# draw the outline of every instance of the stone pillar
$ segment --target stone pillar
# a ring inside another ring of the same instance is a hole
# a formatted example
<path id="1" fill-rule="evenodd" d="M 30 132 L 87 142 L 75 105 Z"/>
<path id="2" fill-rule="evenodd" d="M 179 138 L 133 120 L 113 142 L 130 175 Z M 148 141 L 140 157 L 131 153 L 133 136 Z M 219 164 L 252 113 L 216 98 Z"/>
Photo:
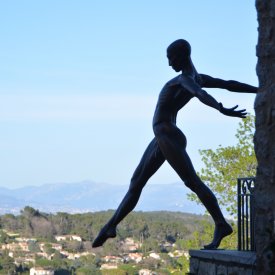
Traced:
<path id="1" fill-rule="evenodd" d="M 255 191 L 256 201 L 256 222 L 255 226 L 256 240 L 257 264 L 257 274 L 275 274 L 275 0 L 256 0 L 256 6 L 258 14 L 259 30 L 259 36 L 257 48 L 258 63 L 257 64 L 257 73 L 259 80 L 259 91 L 256 97 L 255 104 L 256 120 L 255 149 L 258 162 L 258 166 Z"/>

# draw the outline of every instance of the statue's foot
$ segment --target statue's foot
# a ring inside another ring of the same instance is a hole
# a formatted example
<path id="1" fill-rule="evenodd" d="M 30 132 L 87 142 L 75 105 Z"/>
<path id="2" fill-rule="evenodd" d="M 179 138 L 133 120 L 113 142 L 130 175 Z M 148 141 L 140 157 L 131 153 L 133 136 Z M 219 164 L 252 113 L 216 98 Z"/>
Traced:
<path id="1" fill-rule="evenodd" d="M 116 229 L 117 228 L 113 227 L 108 228 L 106 224 L 101 230 L 100 232 L 94 241 L 92 245 L 93 248 L 95 248 L 103 245 L 108 238 L 115 238 L 116 236 Z"/>
<path id="2" fill-rule="evenodd" d="M 218 225 L 216 225 L 214 235 L 213 241 L 209 244 L 204 246 L 204 249 L 209 250 L 213 250 L 218 248 L 223 238 L 231 234 L 232 234 L 233 231 L 231 226 L 227 223 L 226 222 Z"/>

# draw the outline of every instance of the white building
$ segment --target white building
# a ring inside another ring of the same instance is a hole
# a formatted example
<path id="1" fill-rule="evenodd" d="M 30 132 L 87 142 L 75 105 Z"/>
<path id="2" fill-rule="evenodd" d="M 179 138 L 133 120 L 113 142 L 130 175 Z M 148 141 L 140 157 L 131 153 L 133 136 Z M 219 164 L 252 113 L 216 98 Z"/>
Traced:
<path id="1" fill-rule="evenodd" d="M 103 261 L 107 263 L 123 263 L 124 259 L 122 257 L 114 256 L 110 256 L 106 255 L 108 256 L 103 257 Z"/>
<path id="2" fill-rule="evenodd" d="M 154 275 L 157 274 L 152 271 L 148 269 L 143 269 L 139 270 L 139 275 Z"/>
<path id="3" fill-rule="evenodd" d="M 60 236 L 55 236 L 55 239 L 58 241 L 64 241 L 68 240 L 71 241 L 73 240 L 81 242 L 82 240 L 82 238 L 80 236 L 76 235 L 58 235 Z"/>
<path id="4" fill-rule="evenodd" d="M 129 253 L 126 258 L 126 260 L 131 260 L 136 262 L 137 263 L 141 262 L 142 260 L 143 255 L 140 253 Z"/>
<path id="5" fill-rule="evenodd" d="M 128 251 L 133 252 L 137 251 L 140 246 L 140 243 L 133 240 L 135 239 L 131 238 L 126 238 L 123 243 L 123 245 L 124 249 Z"/>
<path id="6" fill-rule="evenodd" d="M 81 242 L 82 240 L 82 238 L 80 236 L 76 235 L 71 235 L 71 240 L 73 240 Z"/>
<path id="7" fill-rule="evenodd" d="M 160 255 L 154 252 L 151 252 L 149 255 L 150 257 L 156 259 L 156 260 L 160 260 Z"/>
<path id="8" fill-rule="evenodd" d="M 52 269 L 37 267 L 32 267 L 30 270 L 30 275 L 54 275 L 54 270 Z"/>
<path id="9" fill-rule="evenodd" d="M 102 264 L 100 268 L 102 270 L 103 270 L 106 269 L 104 270 L 117 269 L 118 267 L 118 265 L 114 263 L 104 263 L 106 264 Z"/>

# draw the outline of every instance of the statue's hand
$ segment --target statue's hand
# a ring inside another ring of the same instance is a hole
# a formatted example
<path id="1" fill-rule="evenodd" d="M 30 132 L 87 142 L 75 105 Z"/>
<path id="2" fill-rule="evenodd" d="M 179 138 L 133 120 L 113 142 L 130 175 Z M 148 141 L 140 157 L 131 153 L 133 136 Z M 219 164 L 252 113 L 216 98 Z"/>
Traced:
<path id="1" fill-rule="evenodd" d="M 235 109 L 239 106 L 237 105 L 231 108 L 227 108 L 223 107 L 222 103 L 219 103 L 220 109 L 219 109 L 222 114 L 229 116 L 236 117 L 245 118 L 247 114 L 246 109 L 238 110 Z"/>

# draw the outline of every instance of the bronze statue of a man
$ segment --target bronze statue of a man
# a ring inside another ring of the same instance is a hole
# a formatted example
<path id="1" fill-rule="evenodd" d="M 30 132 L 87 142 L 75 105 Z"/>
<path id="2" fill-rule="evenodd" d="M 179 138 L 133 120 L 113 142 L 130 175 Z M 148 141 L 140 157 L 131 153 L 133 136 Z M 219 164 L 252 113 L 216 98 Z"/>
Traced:
<path id="1" fill-rule="evenodd" d="M 132 177 L 129 189 L 113 216 L 102 229 L 93 243 L 93 247 L 102 246 L 105 241 L 116 236 L 116 227 L 125 216 L 134 209 L 139 199 L 143 188 L 151 176 L 158 170 L 166 159 L 188 188 L 195 192 L 212 217 L 215 223 L 215 228 L 213 240 L 210 244 L 204 246 L 205 249 L 214 249 L 218 248 L 222 239 L 232 233 L 232 228 L 226 221 L 221 211 L 216 198 L 212 192 L 201 180 L 198 176 L 186 151 L 186 137 L 176 125 L 176 119 L 178 111 L 188 103 L 193 97 L 197 97 L 201 102 L 211 107 L 216 109 L 221 113 L 228 116 L 245 118 L 246 114 L 245 109 L 241 110 L 237 110 L 237 106 L 230 108 L 226 108 L 201 88 L 203 87 L 214 88 L 220 88 L 235 92 L 257 93 L 257 88 L 246 84 L 231 80 L 227 81 L 215 78 L 202 74 L 198 74 L 191 60 L 191 46 L 186 40 L 180 39 L 172 43 L 167 49 L 167 57 L 169 61 L 169 65 L 177 72 L 182 72 L 180 74 L 166 83 L 160 93 L 157 103 L 153 119 L 153 130 L 155 136 L 146 149 Z"/>

